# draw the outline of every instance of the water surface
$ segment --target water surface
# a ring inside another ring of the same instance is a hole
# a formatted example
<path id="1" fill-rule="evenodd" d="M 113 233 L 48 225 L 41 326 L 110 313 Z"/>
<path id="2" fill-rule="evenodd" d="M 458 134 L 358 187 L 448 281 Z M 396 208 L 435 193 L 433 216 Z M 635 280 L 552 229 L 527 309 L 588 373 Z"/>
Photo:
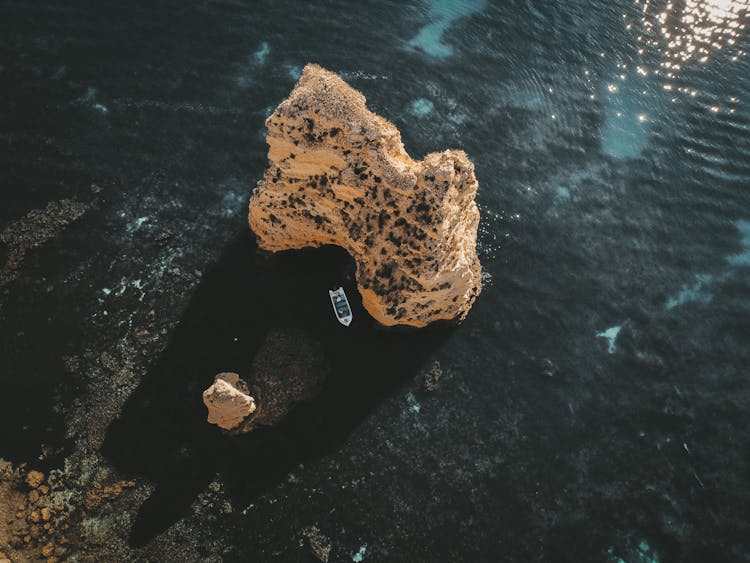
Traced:
<path id="1" fill-rule="evenodd" d="M 750 74 L 747 0 L 504 2 L 252 2 L 3 3 L 0 24 L 0 164 L 2 179 L 0 226 L 69 196 L 89 204 L 87 215 L 25 259 L 21 277 L 0 293 L 1 376 L 10 397 L 36 392 L 40 402 L 3 409 L 0 457 L 32 461 L 43 451 L 56 452 L 46 461 L 85 475 L 118 470 L 156 483 L 153 459 L 159 441 L 115 432 L 110 422 L 133 412 L 129 397 L 175 397 L 147 376 L 190 326 L 201 327 L 182 340 L 194 345 L 202 327 L 192 297 L 220 292 L 216 271 L 238 282 L 224 256 L 235 256 L 241 276 L 264 269 L 248 263 L 233 241 L 245 228 L 246 201 L 265 164 L 264 119 L 288 93 L 306 62 L 316 62 L 338 73 L 367 96 L 369 107 L 397 124 L 412 157 L 447 148 L 465 149 L 476 165 L 482 218 L 478 242 L 487 285 L 464 325 L 417 348 L 419 366 L 437 360 L 451 376 L 436 395 L 419 391 L 419 367 L 405 362 L 400 386 L 376 401 L 335 447 L 323 447 L 259 492 L 248 493 L 229 456 L 251 455 L 239 441 L 224 447 L 220 463 L 196 463 L 196 475 L 186 474 L 179 509 L 148 513 L 135 502 L 122 525 L 110 526 L 111 542 L 127 544 L 134 521 L 157 540 L 134 549 L 132 557 L 153 557 L 184 544 L 188 560 L 305 560 L 303 528 L 316 525 L 334 540 L 334 561 L 747 561 L 750 550 L 750 382 Z M 197 372 L 165 379 L 188 398 L 213 379 Z M 230 321 L 254 330 L 253 297 L 242 297 Z M 199 459 L 216 434 L 174 450 L 175 459 Z M 149 438 L 157 438 L 173 424 L 154 406 Z M 349 267 L 339 258 L 320 260 L 327 270 L 343 277 Z M 214 350 L 233 350 L 228 329 L 215 332 Z M 133 334 L 146 325 L 154 336 L 144 348 Z M 331 328 L 315 328 L 324 342 L 339 328 L 331 316 Z M 302 324 L 289 309 L 281 317 L 288 326 Z M 111 450 L 98 454 L 109 430 Z M 299 272 L 317 262 L 305 257 Z"/>

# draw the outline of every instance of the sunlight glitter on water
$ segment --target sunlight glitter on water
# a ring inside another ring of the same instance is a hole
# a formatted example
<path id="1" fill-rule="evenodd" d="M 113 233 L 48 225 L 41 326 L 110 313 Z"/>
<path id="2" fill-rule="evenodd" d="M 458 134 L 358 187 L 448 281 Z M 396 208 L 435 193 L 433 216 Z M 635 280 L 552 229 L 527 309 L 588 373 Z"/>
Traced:
<path id="1" fill-rule="evenodd" d="M 670 1 L 662 12 L 652 0 L 635 0 L 636 5 L 642 6 L 642 24 L 648 36 L 640 36 L 639 40 L 656 49 L 664 55 L 664 59 L 661 63 L 662 71 L 668 78 L 672 78 L 681 69 L 683 64 L 695 60 L 705 64 L 713 53 L 734 45 L 745 28 L 750 6 L 750 0 L 686 0 L 684 5 Z M 747 53 L 739 49 L 734 55 L 733 60 Z"/>

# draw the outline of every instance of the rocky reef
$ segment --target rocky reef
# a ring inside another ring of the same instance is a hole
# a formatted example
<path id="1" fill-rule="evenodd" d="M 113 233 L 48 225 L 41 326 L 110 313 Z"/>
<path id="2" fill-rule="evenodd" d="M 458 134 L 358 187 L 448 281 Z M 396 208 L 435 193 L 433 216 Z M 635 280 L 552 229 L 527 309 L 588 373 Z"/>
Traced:
<path id="1" fill-rule="evenodd" d="M 0 458 L 0 563 L 33 562 L 57 563 L 70 560 L 101 560 L 118 561 L 126 559 L 114 557 L 105 547 L 103 556 L 94 556 L 86 552 L 85 542 L 92 540 L 92 534 L 102 522 L 100 518 L 107 514 L 114 516 L 119 524 L 123 506 L 118 504 L 125 491 L 137 487 L 135 481 L 108 479 L 104 481 L 96 481 L 80 488 L 60 470 L 52 470 L 48 475 L 36 469 L 28 470 L 25 464 L 15 465 Z"/>
<path id="2" fill-rule="evenodd" d="M 333 73 L 309 63 L 292 92 L 266 121 L 269 163 L 264 176 L 254 190 L 249 207 L 249 224 L 263 250 L 274 251 L 331 245 L 343 247 L 356 260 L 358 288 L 367 311 L 381 324 L 422 327 L 439 320 L 463 320 L 481 289 L 481 267 L 475 250 L 479 215 L 475 200 L 477 185 L 473 164 L 463 151 L 451 150 L 429 154 L 421 161 L 414 160 L 406 153 L 397 127 L 367 109 L 364 97 Z"/>
<path id="3" fill-rule="evenodd" d="M 22 264 L 28 252 L 40 246 L 58 234 L 64 227 L 80 218 L 89 209 L 86 204 L 70 199 L 63 199 L 58 201 L 49 201 L 45 209 L 34 209 L 22 218 L 7 225 L 0 233 L 0 287 L 8 284 L 17 278 Z"/>

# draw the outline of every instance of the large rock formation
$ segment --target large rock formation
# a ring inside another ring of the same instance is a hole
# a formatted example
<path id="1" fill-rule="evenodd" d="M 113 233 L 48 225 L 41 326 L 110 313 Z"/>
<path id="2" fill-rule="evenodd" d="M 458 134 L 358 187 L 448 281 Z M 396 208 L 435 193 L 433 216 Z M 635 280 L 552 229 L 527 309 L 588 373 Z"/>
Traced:
<path id="1" fill-rule="evenodd" d="M 397 127 L 366 109 L 365 98 L 336 75 L 316 65 L 307 65 L 292 93 L 265 122 L 268 130 L 269 164 L 250 201 L 249 222 L 262 250 L 277 251 L 333 244 L 345 248 L 356 261 L 358 285 L 366 310 L 383 325 L 408 325 L 421 327 L 438 320 L 463 320 L 481 289 L 481 268 L 475 251 L 479 213 L 474 200 L 477 188 L 473 165 L 463 151 L 450 150 L 427 155 L 423 161 L 415 161 L 406 153 Z"/>

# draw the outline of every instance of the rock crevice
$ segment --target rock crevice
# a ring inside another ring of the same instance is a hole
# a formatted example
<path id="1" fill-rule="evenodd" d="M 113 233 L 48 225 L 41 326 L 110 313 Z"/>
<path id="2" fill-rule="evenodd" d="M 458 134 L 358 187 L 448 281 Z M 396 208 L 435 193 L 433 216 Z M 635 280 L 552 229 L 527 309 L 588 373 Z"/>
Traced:
<path id="1" fill-rule="evenodd" d="M 266 121 L 269 164 L 250 201 L 249 223 L 262 249 L 273 251 L 330 245 L 343 246 L 356 261 L 358 287 L 365 308 L 380 324 L 422 327 L 437 320 L 463 320 L 481 289 L 481 267 L 475 250 L 479 215 L 474 199 L 478 188 L 473 165 L 463 151 L 451 150 L 429 154 L 420 162 L 407 155 L 396 126 L 365 108 L 365 98 L 336 75 L 316 65 L 307 65 L 296 87 Z"/>

